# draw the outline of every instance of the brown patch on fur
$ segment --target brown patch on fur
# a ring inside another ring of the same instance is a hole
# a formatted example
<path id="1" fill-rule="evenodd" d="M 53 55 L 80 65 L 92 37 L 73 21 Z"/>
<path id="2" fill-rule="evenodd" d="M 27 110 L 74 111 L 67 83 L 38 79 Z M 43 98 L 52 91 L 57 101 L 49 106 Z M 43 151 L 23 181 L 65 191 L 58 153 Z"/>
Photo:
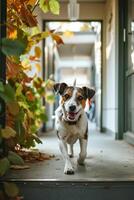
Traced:
<path id="1" fill-rule="evenodd" d="M 86 103 L 86 99 L 84 97 L 83 90 L 81 88 L 77 88 L 76 98 L 77 104 L 81 104 L 83 109 L 85 108 Z M 68 99 L 72 97 L 74 88 L 72 87 L 67 87 L 65 90 L 63 96 L 62 94 L 61 104 L 65 104 L 63 103 L 68 100 Z M 79 99 L 79 97 L 83 97 L 83 99 Z"/>
<path id="2" fill-rule="evenodd" d="M 86 104 L 86 99 L 85 101 L 83 94 L 83 90 L 80 88 L 78 88 L 77 97 L 77 101 L 79 101 L 82 106 L 83 110 L 84 109 Z M 83 99 L 81 99 L 79 100 L 80 97 L 83 97 Z"/>
<path id="3" fill-rule="evenodd" d="M 65 101 L 69 99 L 72 95 L 73 91 L 73 87 L 68 87 L 65 91 L 63 97 L 62 95 L 61 104 L 64 104 Z"/>
<path id="4" fill-rule="evenodd" d="M 81 101 L 82 106 L 83 110 L 85 108 L 86 102 L 84 99 Z"/>

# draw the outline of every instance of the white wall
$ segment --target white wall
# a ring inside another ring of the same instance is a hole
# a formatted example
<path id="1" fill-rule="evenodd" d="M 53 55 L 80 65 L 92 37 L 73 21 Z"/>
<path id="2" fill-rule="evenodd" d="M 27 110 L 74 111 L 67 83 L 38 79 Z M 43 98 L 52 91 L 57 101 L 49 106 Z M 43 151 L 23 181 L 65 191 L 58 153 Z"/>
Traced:
<path id="1" fill-rule="evenodd" d="M 118 57 L 117 53 L 118 49 L 117 44 L 118 44 L 117 39 L 117 35 L 115 38 L 115 34 L 116 36 L 118 31 L 117 29 L 118 25 L 117 18 L 117 9 L 116 0 L 108 0 L 106 4 L 106 17 L 105 22 L 106 38 L 105 42 L 106 46 L 105 51 L 105 63 L 103 71 L 103 127 L 104 127 L 115 133 L 118 131 L 118 120 L 117 122 L 118 116 L 117 118 L 118 112 L 118 101 L 117 97 L 118 97 L 117 93 L 118 87 L 118 62 L 117 64 Z"/>

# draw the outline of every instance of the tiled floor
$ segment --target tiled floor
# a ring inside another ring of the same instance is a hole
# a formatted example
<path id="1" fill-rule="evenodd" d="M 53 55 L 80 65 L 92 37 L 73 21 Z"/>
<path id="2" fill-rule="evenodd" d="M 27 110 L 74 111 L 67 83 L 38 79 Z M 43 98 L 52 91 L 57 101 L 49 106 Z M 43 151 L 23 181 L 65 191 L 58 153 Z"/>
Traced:
<path id="1" fill-rule="evenodd" d="M 46 161 L 30 164 L 31 168 L 26 170 L 18 171 L 12 170 L 7 174 L 5 178 L 12 179 L 21 179 L 28 180 L 26 179 L 39 180 L 59 180 L 72 181 L 70 180 L 79 181 L 111 181 L 109 180 L 118 181 L 123 180 L 125 181 L 130 180 L 134 180 L 134 147 L 129 145 L 123 141 L 115 140 L 113 136 L 106 134 L 102 134 L 95 130 L 93 124 L 90 124 L 89 136 L 88 147 L 88 154 L 85 166 L 78 166 L 76 162 L 77 156 L 79 152 L 79 145 L 77 142 L 75 145 L 75 156 L 72 160 L 76 171 L 74 175 L 64 175 L 63 171 L 64 163 L 60 152 L 58 146 L 58 140 L 54 131 L 48 133 L 41 137 L 43 144 L 38 146 L 39 150 L 44 152 L 55 155 L 55 157 L 48 161 Z"/>

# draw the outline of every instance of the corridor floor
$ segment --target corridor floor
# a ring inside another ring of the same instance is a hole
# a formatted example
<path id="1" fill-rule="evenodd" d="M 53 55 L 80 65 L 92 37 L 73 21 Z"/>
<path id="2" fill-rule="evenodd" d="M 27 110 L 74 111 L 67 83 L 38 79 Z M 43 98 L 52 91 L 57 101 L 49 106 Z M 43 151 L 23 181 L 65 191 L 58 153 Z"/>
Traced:
<path id="1" fill-rule="evenodd" d="M 54 131 L 48 133 L 41 137 L 43 144 L 36 146 L 43 152 L 56 155 L 50 160 L 34 163 L 30 164 L 30 169 L 20 170 L 21 171 L 11 170 L 4 178 L 10 179 L 25 180 L 29 179 L 34 180 L 59 180 L 72 181 L 70 180 L 79 181 L 121 181 L 134 180 L 134 147 L 129 145 L 123 141 L 114 140 L 113 135 L 107 134 L 102 134 L 95 130 L 94 125 L 90 124 L 88 147 L 87 160 L 86 158 L 85 166 L 78 166 L 76 161 L 79 153 L 79 143 L 76 143 L 74 150 L 75 156 L 72 160 L 75 168 L 75 175 L 66 175 L 63 173 L 64 163 L 60 152 L 58 146 L 58 140 Z"/>

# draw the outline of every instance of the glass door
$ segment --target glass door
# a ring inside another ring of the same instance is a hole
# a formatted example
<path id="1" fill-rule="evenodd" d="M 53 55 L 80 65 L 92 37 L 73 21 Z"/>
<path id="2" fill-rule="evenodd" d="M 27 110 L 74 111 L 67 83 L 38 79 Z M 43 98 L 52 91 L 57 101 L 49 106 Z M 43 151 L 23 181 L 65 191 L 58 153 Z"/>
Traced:
<path id="1" fill-rule="evenodd" d="M 126 71 L 127 87 L 126 86 L 127 102 L 127 114 L 126 121 L 127 127 L 126 127 L 128 132 L 130 132 L 134 134 L 134 0 L 129 0 L 128 3 L 128 55 L 127 57 L 128 63 Z"/>

